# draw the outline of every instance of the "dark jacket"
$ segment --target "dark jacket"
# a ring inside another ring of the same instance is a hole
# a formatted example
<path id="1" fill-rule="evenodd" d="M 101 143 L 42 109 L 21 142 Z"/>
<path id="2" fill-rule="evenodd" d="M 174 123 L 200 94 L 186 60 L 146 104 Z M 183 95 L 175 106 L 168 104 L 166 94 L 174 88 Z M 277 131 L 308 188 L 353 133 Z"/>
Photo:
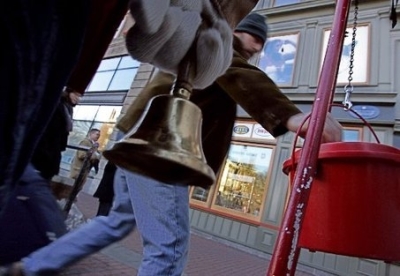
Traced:
<path id="1" fill-rule="evenodd" d="M 113 200 L 114 194 L 113 185 L 115 173 L 117 168 L 112 162 L 108 161 L 104 169 L 103 177 L 102 178 L 97 189 L 93 195 L 94 197 L 99 198 L 100 203 L 101 202 L 112 202 Z"/>
<path id="2" fill-rule="evenodd" d="M 273 81 L 262 71 L 249 63 L 240 53 L 242 48 L 239 40 L 235 38 L 234 43 L 234 53 L 232 64 L 225 74 L 217 79 L 212 85 L 203 90 L 194 90 L 190 100 L 199 106 L 202 111 L 203 117 L 202 132 L 203 150 L 208 164 L 217 173 L 226 155 L 230 145 L 233 125 L 236 117 L 236 103 L 240 105 L 245 111 L 275 137 L 287 132 L 285 125 L 288 119 L 300 111 L 279 89 Z M 149 100 L 156 95 L 169 94 L 175 78 L 170 74 L 160 72 L 154 78 L 142 91 L 128 109 L 126 114 L 117 122 L 117 128 L 126 133 L 134 126 L 144 111 Z"/>
<path id="3" fill-rule="evenodd" d="M 41 174 L 44 178 L 49 179 L 58 174 L 61 160 L 61 152 L 65 150 L 66 148 L 69 133 L 72 129 L 72 107 L 63 96 L 60 101 L 36 148 L 32 159 L 32 163 L 34 166 Z"/>

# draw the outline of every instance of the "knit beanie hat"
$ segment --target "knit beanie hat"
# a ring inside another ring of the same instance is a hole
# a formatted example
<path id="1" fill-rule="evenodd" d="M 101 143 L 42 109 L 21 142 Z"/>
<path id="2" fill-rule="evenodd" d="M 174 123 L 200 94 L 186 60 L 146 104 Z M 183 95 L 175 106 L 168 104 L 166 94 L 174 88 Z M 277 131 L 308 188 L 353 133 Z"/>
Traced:
<path id="1" fill-rule="evenodd" d="M 257 13 L 252 13 L 247 16 L 241 21 L 240 21 L 235 30 L 236 31 L 241 32 L 245 32 L 258 37 L 262 40 L 263 44 L 266 41 L 268 28 L 266 22 L 266 18 L 263 16 Z"/>

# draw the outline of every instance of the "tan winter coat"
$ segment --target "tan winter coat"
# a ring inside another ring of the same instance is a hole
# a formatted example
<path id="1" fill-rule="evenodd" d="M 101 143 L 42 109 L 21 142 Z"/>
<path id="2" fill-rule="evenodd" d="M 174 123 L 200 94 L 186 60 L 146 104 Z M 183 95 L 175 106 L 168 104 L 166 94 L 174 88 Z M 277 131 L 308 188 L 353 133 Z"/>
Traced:
<path id="1" fill-rule="evenodd" d="M 77 178 L 84 163 L 84 160 L 86 156 L 87 152 L 85 151 L 76 151 L 70 170 L 70 177 L 74 179 L 76 179 Z M 83 182 L 85 182 L 88 173 L 94 164 L 99 161 L 99 154 L 98 152 L 94 152 L 90 161 L 91 165 L 89 166 L 89 170 L 87 171 Z M 80 142 L 79 145 L 82 146 L 90 148 L 93 146 L 93 142 L 88 138 L 86 138 Z"/>

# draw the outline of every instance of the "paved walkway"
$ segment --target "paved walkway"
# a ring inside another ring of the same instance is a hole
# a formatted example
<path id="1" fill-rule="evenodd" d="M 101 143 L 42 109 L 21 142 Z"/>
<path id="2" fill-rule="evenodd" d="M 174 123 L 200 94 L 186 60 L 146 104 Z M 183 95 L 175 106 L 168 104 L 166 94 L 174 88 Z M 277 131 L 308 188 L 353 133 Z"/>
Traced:
<path id="1" fill-rule="evenodd" d="M 252 254 L 251 250 L 243 250 L 231 243 L 211 237 L 196 231 L 192 231 L 191 242 L 188 265 L 185 270 L 185 275 L 192 276 L 211 276 L 216 275 L 220 276 L 229 275 L 229 276 L 266 275 L 266 271 L 269 265 L 269 255 L 263 256 L 260 254 Z M 101 251 L 82 260 L 65 270 L 61 275 L 109 276 L 136 275 L 141 260 L 142 244 L 136 230 L 125 239 L 106 248 Z M 95 215 L 97 208 L 97 200 L 87 193 L 81 192 L 78 199 L 77 206 L 86 218 L 91 218 Z M 303 266 L 299 264 L 297 268 L 296 276 L 327 275 L 311 268 Z"/>

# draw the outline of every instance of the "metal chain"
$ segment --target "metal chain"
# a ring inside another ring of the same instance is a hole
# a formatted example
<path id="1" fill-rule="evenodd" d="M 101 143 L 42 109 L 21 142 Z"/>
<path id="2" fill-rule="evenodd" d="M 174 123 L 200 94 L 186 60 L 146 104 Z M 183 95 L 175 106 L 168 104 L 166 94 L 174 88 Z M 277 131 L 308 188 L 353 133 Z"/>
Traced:
<path id="1" fill-rule="evenodd" d="M 351 97 L 351 93 L 353 92 L 354 88 L 352 84 L 353 78 L 352 76 L 354 72 L 353 73 L 354 65 L 354 55 L 356 43 L 356 38 L 358 15 L 358 6 L 359 2 L 358 0 L 354 0 L 354 17 L 353 26 L 352 39 L 350 57 L 349 70 L 348 83 L 344 88 L 345 94 L 345 98 L 343 102 L 343 103 L 347 109 L 350 109 L 353 105 L 350 99 Z"/>

